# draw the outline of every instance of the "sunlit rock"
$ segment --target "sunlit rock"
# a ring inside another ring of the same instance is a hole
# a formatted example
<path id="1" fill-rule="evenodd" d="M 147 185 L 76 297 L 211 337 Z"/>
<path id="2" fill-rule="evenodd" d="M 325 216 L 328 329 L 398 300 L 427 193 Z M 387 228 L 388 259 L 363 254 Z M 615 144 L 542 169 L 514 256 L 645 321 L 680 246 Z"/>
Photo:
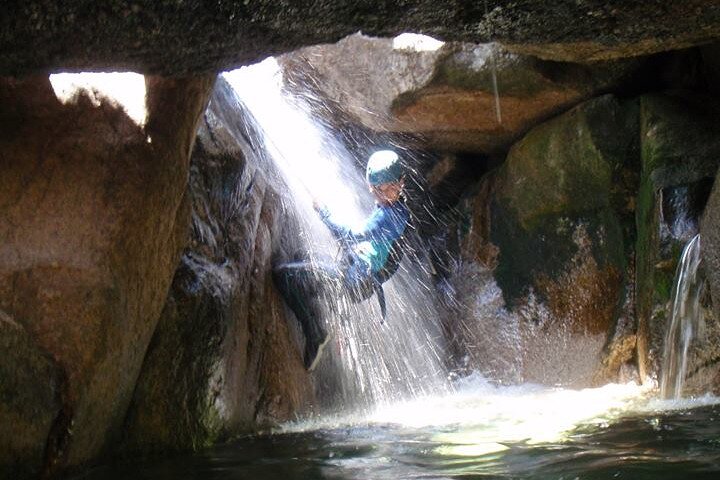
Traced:
<path id="1" fill-rule="evenodd" d="M 587 385 L 599 380 L 605 348 L 616 335 L 632 338 L 631 294 L 634 211 L 631 200 L 635 188 L 634 161 L 638 156 L 637 103 L 605 96 L 590 101 L 533 129 L 510 150 L 506 162 L 461 204 L 460 237 L 460 259 L 450 281 L 463 308 L 448 317 L 448 330 L 457 334 L 462 367 L 486 371 L 488 376 L 505 381 L 528 381 L 548 384 Z M 630 357 L 626 356 L 607 376 L 611 378 Z"/>
<path id="2" fill-rule="evenodd" d="M 127 423 L 126 445 L 129 450 L 157 450 L 199 448 L 213 443 L 220 438 L 293 418 L 313 401 L 313 391 L 284 312 L 284 306 L 269 277 L 272 250 L 281 244 L 287 221 L 277 191 L 283 185 L 277 181 L 275 168 L 251 140 L 256 134 L 249 131 L 250 115 L 239 103 L 231 87 L 223 79 L 219 79 L 201 123 L 192 157 L 189 195 L 192 206 L 192 234 L 175 275 L 170 293 L 141 372 Z"/>
<path id="3" fill-rule="evenodd" d="M 12 422 L 0 420 L 0 438 L 13 443 L 10 450 L 25 456 L 27 471 L 55 471 L 69 465 L 79 465 L 97 456 L 119 433 L 147 347 L 158 320 L 184 241 L 189 216 L 183 204 L 191 145 L 213 78 L 146 78 L 148 115 L 145 127 L 140 127 L 115 103 L 97 93 L 91 98 L 82 93 L 64 105 L 57 100 L 47 76 L 22 79 L 0 79 L 0 149 L 2 156 L 0 191 L 0 304 L 3 344 L 17 348 L 11 356 L 3 352 L 4 368 L 12 374 L 14 396 L 0 396 L 0 411 L 16 417 Z M 24 434 L 15 436 L 16 427 L 28 426 Z M 8 379 L 4 374 L 0 381 L 6 389 Z"/>
<path id="4" fill-rule="evenodd" d="M 637 62 L 599 64 L 593 67 L 540 61 L 534 58 L 512 54 L 497 44 L 470 44 L 448 43 L 433 49 L 400 49 L 396 47 L 398 40 L 374 38 L 356 34 L 333 45 L 324 45 L 307 48 L 283 57 L 282 61 L 290 71 L 289 76 L 297 75 L 293 70 L 302 70 L 322 95 L 339 104 L 362 125 L 373 130 L 420 134 L 437 150 L 493 152 L 505 149 L 522 134 L 539 122 L 617 84 L 639 66 Z M 294 86 L 289 88 L 302 89 L 306 85 Z"/>

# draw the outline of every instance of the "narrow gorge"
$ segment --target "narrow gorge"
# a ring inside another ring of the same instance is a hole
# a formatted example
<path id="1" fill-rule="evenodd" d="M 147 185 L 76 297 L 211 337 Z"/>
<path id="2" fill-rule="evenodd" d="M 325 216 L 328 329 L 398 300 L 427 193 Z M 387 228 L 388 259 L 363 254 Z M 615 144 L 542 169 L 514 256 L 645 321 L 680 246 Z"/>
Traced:
<path id="1" fill-rule="evenodd" d="M 720 158 L 720 1 L 675 2 L 424 2 L 148 2 L 75 0 L 60 8 L 39 0 L 9 5 L 0 30 L 0 478 L 279 478 L 562 478 L 609 478 L 616 474 L 698 478 L 717 475 L 720 390 L 720 197 L 715 180 Z M 356 222 L 374 205 L 364 180 L 367 158 L 381 148 L 397 152 L 406 171 L 405 191 L 411 219 L 398 272 L 384 286 L 385 307 L 374 297 L 353 306 L 321 298 L 331 342 L 315 370 L 303 366 L 304 333 L 273 280 L 273 266 L 303 257 L 337 256 L 340 249 L 313 212 L 314 197 Z M 691 274 L 680 259 L 691 240 L 696 246 Z M 684 414 L 709 430 L 686 427 Z M 628 441 L 638 448 L 623 455 Z M 693 286 L 678 284 L 690 274 Z"/>

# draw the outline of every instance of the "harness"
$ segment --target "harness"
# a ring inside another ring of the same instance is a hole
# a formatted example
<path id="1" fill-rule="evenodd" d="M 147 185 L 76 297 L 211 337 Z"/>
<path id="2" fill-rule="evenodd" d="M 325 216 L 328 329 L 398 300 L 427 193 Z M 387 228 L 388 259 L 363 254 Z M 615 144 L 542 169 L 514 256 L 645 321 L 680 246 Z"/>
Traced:
<path id="1" fill-rule="evenodd" d="M 403 238 L 402 236 L 392 243 L 387 261 L 382 269 L 372 275 L 373 289 L 378 300 L 381 311 L 382 318 L 381 323 L 386 319 L 386 302 L 384 292 L 382 285 L 393 276 L 398 269 L 401 261 L 404 255 L 404 250 L 400 245 Z"/>
<path id="2" fill-rule="evenodd" d="M 391 244 L 388 253 L 387 259 L 381 269 L 367 276 L 365 280 L 353 286 L 351 292 L 354 302 L 359 302 L 368 299 L 374 292 L 377 297 L 381 312 L 382 318 L 381 323 L 383 323 L 386 317 L 387 309 L 386 301 L 382 284 L 386 282 L 396 273 L 405 254 L 407 247 L 407 243 L 403 234 L 394 240 Z M 353 250 L 354 243 L 345 238 L 339 238 L 339 243 L 338 254 L 340 262 L 345 262 L 352 265 L 356 262 L 365 262 L 357 257 L 357 253 Z M 405 230 L 411 227 L 411 219 L 409 218 Z"/>

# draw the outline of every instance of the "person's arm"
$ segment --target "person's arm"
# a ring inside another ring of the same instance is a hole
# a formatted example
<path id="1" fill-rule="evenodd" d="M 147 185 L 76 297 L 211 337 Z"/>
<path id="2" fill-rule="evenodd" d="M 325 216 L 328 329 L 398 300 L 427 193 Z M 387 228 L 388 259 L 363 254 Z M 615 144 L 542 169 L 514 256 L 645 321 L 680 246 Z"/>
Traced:
<path id="1" fill-rule="evenodd" d="M 314 206 L 319 215 L 319 216 L 322 221 L 336 238 L 341 239 L 348 239 L 353 237 L 353 233 L 350 227 L 333 219 L 329 210 L 325 205 L 314 204 Z"/>
<path id="2" fill-rule="evenodd" d="M 317 210 L 320 215 L 321 220 L 336 237 L 342 239 L 349 239 L 358 242 L 367 240 L 387 238 L 393 241 L 402 235 L 405 229 L 408 219 L 407 209 L 403 209 L 398 212 L 376 208 L 360 229 L 354 229 L 333 219 L 329 211 L 326 207 L 319 207 Z"/>

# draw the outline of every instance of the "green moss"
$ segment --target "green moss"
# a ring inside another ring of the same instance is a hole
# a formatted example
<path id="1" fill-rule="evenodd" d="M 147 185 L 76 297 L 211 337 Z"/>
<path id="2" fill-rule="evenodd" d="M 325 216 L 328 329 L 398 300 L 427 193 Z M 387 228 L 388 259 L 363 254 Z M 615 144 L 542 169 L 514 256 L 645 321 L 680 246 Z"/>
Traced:
<path id="1" fill-rule="evenodd" d="M 390 111 L 395 112 L 400 112 L 404 111 L 408 107 L 414 105 L 422 96 L 421 92 L 417 91 L 409 91 L 401 94 L 397 96 L 392 100 L 391 104 Z"/>
<path id="2" fill-rule="evenodd" d="M 610 97 L 593 100 L 532 130 L 520 141 L 513 146 L 500 173 L 500 194 L 517 213 L 526 228 L 532 228 L 536 218 L 554 214 L 574 215 L 583 212 L 605 208 L 610 206 L 614 172 L 622 161 L 619 157 L 623 152 L 613 151 L 612 154 L 597 147 L 594 133 L 587 120 L 588 112 L 595 115 L 598 110 L 618 108 L 617 102 Z"/>
<path id="3" fill-rule="evenodd" d="M 717 122 L 713 99 L 676 93 L 677 94 L 646 95 L 641 98 L 642 153 L 643 170 L 655 183 L 657 189 L 680 183 L 689 183 L 707 176 L 714 176 L 717 170 L 720 157 L 720 127 Z"/>
<path id="4" fill-rule="evenodd" d="M 634 217 L 630 212 L 629 199 L 637 184 L 637 176 L 630 171 L 639 163 L 631 157 L 638 155 L 637 102 L 621 102 L 609 95 L 592 100 L 532 130 L 512 148 L 505 163 L 498 172 L 497 197 L 491 208 L 491 241 L 500 248 L 496 278 L 510 306 L 529 291 L 539 277 L 555 279 L 570 268 L 573 257 L 579 252 L 574 236 L 580 227 L 586 229 L 591 254 L 600 268 L 610 267 L 617 272 L 627 272 L 629 265 L 628 257 L 634 237 Z"/>
<path id="5" fill-rule="evenodd" d="M 636 290 L 639 313 L 642 318 L 642 312 L 649 313 L 651 309 L 650 305 L 652 298 L 651 296 L 654 272 L 655 257 L 658 247 L 658 227 L 655 202 L 655 192 L 651 183 L 646 180 L 641 185 L 637 198 L 636 218 L 637 222 L 636 263 L 636 271 L 637 285 Z"/>
<path id="6" fill-rule="evenodd" d="M 572 237 L 580 226 L 586 229 L 589 238 L 593 240 L 591 247 L 591 252 L 599 267 L 612 266 L 623 272 L 626 266 L 622 229 L 615 213 L 606 208 L 570 216 L 554 214 L 536 218 L 532 228 L 525 228 L 514 213 L 500 202 L 494 201 L 491 205 L 491 242 L 501 246 L 495 277 L 503 293 L 506 304 L 511 307 L 527 294 L 538 278 L 556 279 L 567 270 L 573 258 L 578 252 L 578 246 Z"/>
<path id="7" fill-rule="evenodd" d="M 224 421 L 214 404 L 215 395 L 211 390 L 205 400 L 205 407 L 202 412 L 200 423 L 202 427 L 194 433 L 192 443 L 195 450 L 207 448 L 215 444 L 220 438 L 224 423 Z"/>
<path id="8" fill-rule="evenodd" d="M 672 238 L 664 238 L 660 236 L 661 208 L 661 197 L 659 193 L 662 189 L 694 182 L 715 172 L 720 154 L 720 146 L 716 121 L 702 113 L 705 109 L 701 102 L 679 95 L 644 95 L 640 101 L 641 172 L 636 214 L 637 243 L 636 308 L 639 331 L 643 337 L 642 343 L 648 345 L 647 352 L 640 352 L 649 358 L 643 359 L 651 371 L 659 368 L 657 354 L 661 347 L 673 289 L 675 270 L 684 245 Z"/>
<path id="9" fill-rule="evenodd" d="M 673 276 L 669 275 L 659 274 L 654 277 L 654 300 L 662 302 L 662 303 L 669 302 L 671 298 L 671 294 L 673 286 Z"/>
<path id="10" fill-rule="evenodd" d="M 623 228 L 616 212 L 609 208 L 603 208 L 594 215 L 590 216 L 588 229 L 589 237 L 595 240 L 591 245 L 593 256 L 599 265 L 606 265 L 614 267 L 619 271 L 625 271 L 628 266 L 628 261 L 627 256 L 628 250 L 626 240 L 623 234 Z"/>

